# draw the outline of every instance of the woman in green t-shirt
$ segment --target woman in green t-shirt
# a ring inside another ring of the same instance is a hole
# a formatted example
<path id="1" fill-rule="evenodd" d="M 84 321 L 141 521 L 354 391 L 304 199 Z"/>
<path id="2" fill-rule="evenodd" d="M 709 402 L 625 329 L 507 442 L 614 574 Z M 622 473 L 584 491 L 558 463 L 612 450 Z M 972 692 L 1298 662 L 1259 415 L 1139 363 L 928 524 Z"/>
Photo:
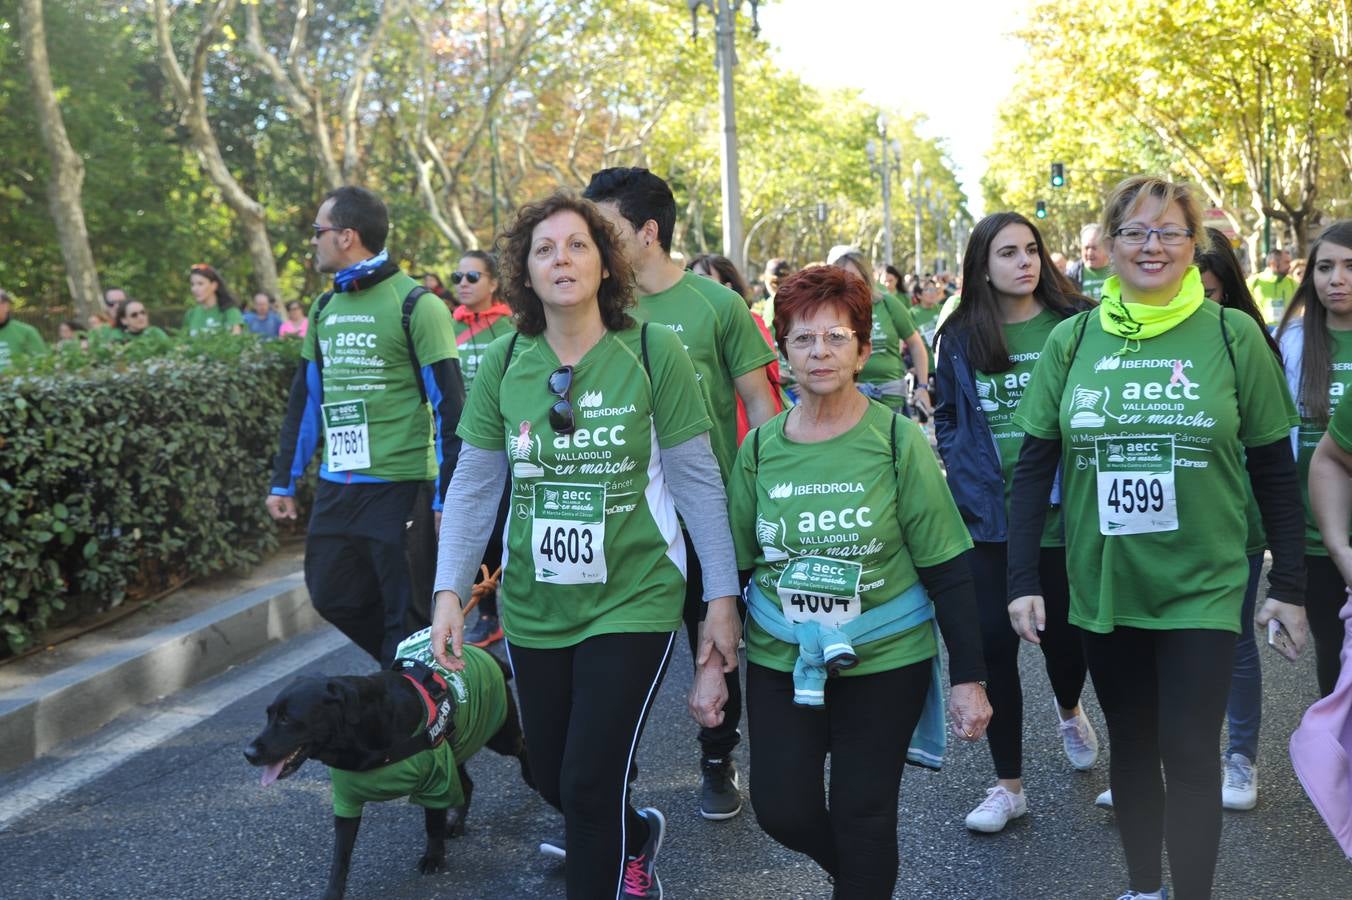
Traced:
<path id="1" fill-rule="evenodd" d="M 142 302 L 132 299 L 128 299 L 119 304 L 114 315 L 113 341 L 128 341 L 144 338 L 155 340 L 167 340 L 168 336 L 163 330 L 150 324 L 148 311 Z"/>
<path id="2" fill-rule="evenodd" d="M 192 266 L 189 275 L 190 289 L 196 304 L 186 312 L 183 323 L 183 332 L 190 337 L 215 331 L 226 331 L 232 334 L 241 334 L 243 329 L 243 317 L 237 301 L 214 268 L 206 264 L 199 263 Z"/>
<path id="3" fill-rule="evenodd" d="M 729 478 L 729 508 L 739 569 L 748 576 L 747 691 L 752 802 L 760 827 L 786 847 L 807 854 L 834 879 L 836 897 L 891 898 L 898 874 L 897 801 L 904 762 L 939 767 L 944 729 L 934 619 L 949 649 L 950 713 L 958 738 L 978 740 L 990 719 L 971 580 L 964 556 L 971 543 L 920 427 L 857 391 L 855 379 L 868 358 L 873 303 L 868 282 L 838 267 L 812 267 L 783 281 L 776 297 L 774 333 L 799 378 L 800 403 L 752 431 L 743 442 Z M 723 684 L 715 674 L 696 681 L 693 700 Z M 822 782 L 828 754 L 831 768 L 829 793 Z"/>
<path id="4" fill-rule="evenodd" d="M 968 829 L 994 834 L 1027 812 L 1022 776 L 1023 695 L 1018 666 L 1019 638 L 1009 627 L 1006 590 L 1009 488 L 1024 432 L 1013 424 L 1014 414 L 1052 328 L 1088 305 L 1054 267 L 1037 229 L 1022 214 L 1003 212 L 984 217 L 974 228 L 962 263 L 968 298 L 944 324 L 936 352 L 940 402 L 935 414 L 938 446 L 948 471 L 948 484 L 975 544 L 969 558 L 975 585 L 994 715 L 987 737 L 997 781 L 965 819 Z M 1062 746 L 1074 769 L 1089 770 L 1098 757 L 1098 737 L 1079 705 L 1087 671 L 1078 630 L 1069 624 L 1069 591 L 1058 489 L 1048 499 L 1049 512 L 1042 536 L 1039 565 L 1046 611 L 1045 628 L 1038 643 L 1055 697 Z"/>
<path id="5" fill-rule="evenodd" d="M 686 552 L 678 511 L 704 564 L 705 623 L 696 663 L 722 678 L 737 665 L 737 587 L 722 479 L 708 440 L 710 424 L 690 359 L 672 329 L 631 319 L 633 277 L 611 229 L 593 204 L 566 192 L 523 207 L 501 243 L 502 290 L 515 315 L 517 333 L 501 336 L 486 349 L 457 432 L 463 443 L 446 500 L 439 547 L 432 643 L 437 662 L 458 670 L 464 633 L 461 606 L 479 566 L 510 464 L 512 488 L 499 600 L 500 619 L 515 675 L 532 774 L 542 796 L 565 815 L 567 895 L 575 900 L 618 896 L 661 897 L 654 866 L 665 820 L 657 809 L 633 810 L 628 797 L 628 777 L 648 710 L 662 681 L 684 605 Z M 712 697 L 700 712 L 713 718 L 722 714 L 718 697 Z"/>
<path id="6" fill-rule="evenodd" d="M 1338 679 L 1344 628 L 1338 614 L 1345 599 L 1345 583 L 1327 553 L 1311 508 L 1308 480 L 1310 460 L 1333 414 L 1352 385 L 1352 221 L 1340 221 L 1326 228 L 1312 245 L 1304 275 L 1277 330 L 1287 377 L 1300 417 L 1300 425 L 1292 433 L 1305 508 L 1306 524 L 1305 562 L 1307 577 L 1305 601 L 1316 652 L 1316 674 L 1321 697 L 1331 693 Z"/>
<path id="7" fill-rule="evenodd" d="M 1258 587 L 1265 558 L 1266 542 L 1259 511 L 1251 490 L 1247 490 L 1246 515 L 1246 554 L 1248 558 L 1248 580 L 1240 615 L 1240 631 L 1235 648 L 1232 681 L 1227 708 L 1227 748 L 1224 754 L 1223 806 L 1227 809 L 1248 810 L 1256 806 L 1258 786 L 1256 765 L 1261 725 L 1262 699 L 1261 659 L 1253 625 Z M 1207 299 L 1249 317 L 1260 327 L 1265 343 L 1278 359 L 1282 357 L 1277 343 L 1268 331 L 1265 321 L 1245 282 L 1242 270 L 1227 237 L 1216 229 L 1207 227 L 1205 239 L 1198 241 L 1195 258 Z"/>
<path id="8" fill-rule="evenodd" d="M 931 401 L 928 388 L 929 356 L 924 342 L 903 302 L 897 298 L 873 287 L 868 275 L 869 268 L 861 253 L 852 250 L 835 256 L 831 264 L 857 276 L 870 285 L 872 301 L 870 341 L 874 349 L 859 376 L 859 389 L 875 399 L 881 400 L 895 410 L 902 411 L 906 401 L 904 354 L 909 350 L 911 364 L 917 377 L 911 401 L 924 416 L 931 412 Z"/>
<path id="9" fill-rule="evenodd" d="M 1161 844 L 1166 841 L 1177 898 L 1210 897 L 1220 839 L 1221 795 L 1219 744 L 1247 575 L 1244 543 L 1246 482 L 1252 483 L 1273 557 L 1268 596 L 1255 619 L 1261 628 L 1274 620 L 1290 634 L 1292 658 L 1306 641 L 1298 491 L 1287 431 L 1297 420 L 1279 366 L 1255 321 L 1205 301 L 1200 276 L 1192 263 L 1202 212 L 1188 187 L 1141 175 L 1120 183 L 1106 202 L 1104 232 L 1117 273 L 1103 284 L 1101 306 L 1060 323 L 1049 337 L 1013 421 L 1027 433 L 1015 471 L 1010 518 L 1009 614 L 1016 632 L 1035 643 L 1046 617 L 1038 570 L 1047 496 L 1061 463 L 1071 623 L 1083 629 L 1087 664 L 1110 731 L 1110 782 L 1133 896 L 1157 900 L 1162 896 Z"/>

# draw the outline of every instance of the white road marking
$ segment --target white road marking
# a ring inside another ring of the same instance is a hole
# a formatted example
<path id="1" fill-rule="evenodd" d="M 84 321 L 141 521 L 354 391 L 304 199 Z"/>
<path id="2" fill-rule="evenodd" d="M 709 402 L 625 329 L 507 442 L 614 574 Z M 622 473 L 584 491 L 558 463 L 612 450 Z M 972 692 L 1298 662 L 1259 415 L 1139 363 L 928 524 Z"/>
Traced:
<path id="1" fill-rule="evenodd" d="M 82 754 L 0 796 L 0 831 L 34 810 L 53 801 L 211 717 L 241 698 L 299 670 L 323 656 L 351 644 L 337 629 L 325 628 L 316 635 L 303 639 L 293 648 L 260 665 L 245 664 L 237 669 L 224 673 L 183 694 L 180 699 L 168 698 L 169 707 L 125 725 L 122 731 L 100 741 L 97 753 Z"/>

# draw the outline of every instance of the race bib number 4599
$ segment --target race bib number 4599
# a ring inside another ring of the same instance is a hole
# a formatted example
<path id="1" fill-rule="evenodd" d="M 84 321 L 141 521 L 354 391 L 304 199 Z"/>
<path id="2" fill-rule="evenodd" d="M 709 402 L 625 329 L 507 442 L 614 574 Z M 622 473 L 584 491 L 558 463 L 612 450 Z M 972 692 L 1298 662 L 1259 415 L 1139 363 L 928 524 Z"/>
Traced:
<path id="1" fill-rule="evenodd" d="M 607 579 L 604 545 L 605 533 L 605 486 L 541 482 L 533 485 L 532 522 L 532 553 L 538 581 L 557 584 L 577 584 L 604 583 Z"/>
<path id="2" fill-rule="evenodd" d="M 1178 520 L 1174 469 L 1175 447 L 1172 435 L 1148 435 L 1129 438 L 1101 438 L 1096 440 L 1097 494 L 1100 529 L 1101 534 L 1110 536 L 1174 531 L 1178 529 Z"/>

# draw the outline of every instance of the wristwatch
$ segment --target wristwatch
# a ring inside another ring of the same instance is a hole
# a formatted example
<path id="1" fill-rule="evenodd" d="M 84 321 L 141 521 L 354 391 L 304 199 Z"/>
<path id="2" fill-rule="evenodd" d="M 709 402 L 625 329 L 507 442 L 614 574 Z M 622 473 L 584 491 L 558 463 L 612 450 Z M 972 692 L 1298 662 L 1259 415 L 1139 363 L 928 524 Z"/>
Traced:
<path id="1" fill-rule="evenodd" d="M 927 383 L 918 383 L 914 385 L 914 390 L 928 390 L 928 386 L 929 387 Z"/>

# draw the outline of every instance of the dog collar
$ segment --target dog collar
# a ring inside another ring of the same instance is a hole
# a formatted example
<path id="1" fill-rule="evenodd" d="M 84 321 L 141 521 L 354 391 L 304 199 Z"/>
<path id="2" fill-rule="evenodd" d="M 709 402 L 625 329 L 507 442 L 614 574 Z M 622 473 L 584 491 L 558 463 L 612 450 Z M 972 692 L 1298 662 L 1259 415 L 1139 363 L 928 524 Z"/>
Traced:
<path id="1" fill-rule="evenodd" d="M 440 672 L 420 661 L 411 659 L 397 659 L 393 665 L 416 689 L 426 711 L 426 721 L 420 719 L 411 737 L 426 734 L 430 745 L 434 746 L 445 738 L 451 707 L 448 697 L 450 691 L 449 684 Z"/>

